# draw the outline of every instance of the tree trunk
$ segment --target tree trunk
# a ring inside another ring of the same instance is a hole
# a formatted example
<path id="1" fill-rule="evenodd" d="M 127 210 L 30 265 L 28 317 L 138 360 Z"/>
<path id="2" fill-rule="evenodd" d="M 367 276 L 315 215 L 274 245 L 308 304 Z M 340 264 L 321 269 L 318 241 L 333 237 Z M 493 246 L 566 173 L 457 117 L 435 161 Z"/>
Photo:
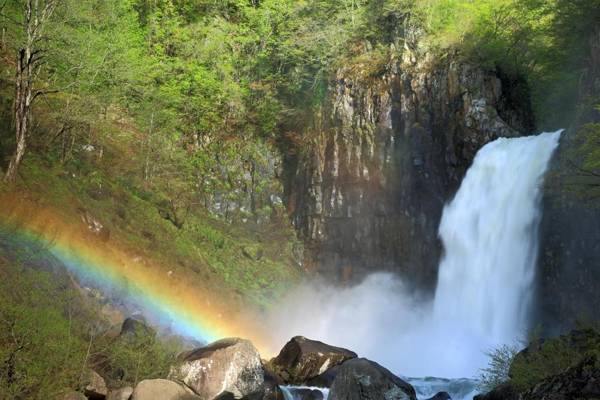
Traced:
<path id="1" fill-rule="evenodd" d="M 16 149 L 10 162 L 3 181 L 9 183 L 15 181 L 18 169 L 26 150 L 27 145 L 28 127 L 31 111 L 31 107 L 33 100 L 44 92 L 38 91 L 33 96 L 33 85 L 40 67 L 42 50 L 36 47 L 41 38 L 44 25 L 49 20 L 59 0 L 47 0 L 41 4 L 39 0 L 26 0 L 24 14 L 24 27 L 26 31 L 26 40 L 18 51 L 15 87 L 14 114 L 15 123 Z"/>
<path id="2" fill-rule="evenodd" d="M 29 61 L 31 57 L 31 51 L 29 47 L 20 50 L 17 64 L 15 100 L 14 105 L 15 128 L 16 140 L 16 150 L 11 159 L 5 176 L 4 181 L 8 183 L 13 182 L 16 178 L 17 171 L 26 150 L 28 125 L 32 95 L 30 78 L 31 66 Z"/>

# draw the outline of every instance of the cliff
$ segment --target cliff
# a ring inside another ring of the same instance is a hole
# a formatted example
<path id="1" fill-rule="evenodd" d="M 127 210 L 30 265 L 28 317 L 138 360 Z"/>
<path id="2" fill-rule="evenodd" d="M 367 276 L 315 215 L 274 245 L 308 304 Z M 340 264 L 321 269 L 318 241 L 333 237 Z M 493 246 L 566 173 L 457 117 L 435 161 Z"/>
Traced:
<path id="1" fill-rule="evenodd" d="M 338 70 L 330 85 L 328 96 L 311 123 L 303 128 L 308 150 L 291 151 L 285 159 L 285 198 L 295 227 L 307 245 L 306 267 L 324 275 L 346 281 L 356 279 L 368 272 L 383 270 L 395 271 L 417 284 L 431 287 L 435 282 L 441 247 L 436 234 L 444 204 L 452 197 L 478 149 L 500 136 L 515 136 L 531 132 L 533 128 L 528 96 L 523 94 L 521 82 L 466 63 L 456 52 L 437 59 L 432 52 L 420 51 L 418 43 L 405 44 L 398 58 L 390 60 L 378 75 L 361 74 L 350 68 Z"/>
<path id="2" fill-rule="evenodd" d="M 563 135 L 562 142 L 549 173 L 545 190 L 543 215 L 540 234 L 538 307 L 540 311 L 537 320 L 550 334 L 567 329 L 579 322 L 590 322 L 598 319 L 600 280 L 600 270 L 597 265 L 600 255 L 600 212 L 597 189 L 600 185 L 600 180 L 594 171 L 587 171 L 582 165 L 583 152 L 581 144 L 591 132 L 585 128 L 600 122 L 600 113 L 596 107 L 600 99 L 600 28 L 589 39 L 590 50 L 587 61 L 587 67 L 582 75 L 578 106 L 578 115 L 572 125 Z"/>

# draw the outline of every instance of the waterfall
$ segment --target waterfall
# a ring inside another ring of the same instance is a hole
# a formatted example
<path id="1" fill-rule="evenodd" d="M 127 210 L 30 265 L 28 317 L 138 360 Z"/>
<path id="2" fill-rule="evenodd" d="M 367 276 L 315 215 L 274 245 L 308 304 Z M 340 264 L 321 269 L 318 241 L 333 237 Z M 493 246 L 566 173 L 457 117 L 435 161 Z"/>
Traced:
<path id="1" fill-rule="evenodd" d="M 397 374 L 410 377 L 436 376 L 450 378 L 474 378 L 489 360 L 485 352 L 504 344 L 514 344 L 527 332 L 530 303 L 534 287 L 538 224 L 541 214 L 541 189 L 543 177 L 560 137 L 560 131 L 528 137 L 498 139 L 480 149 L 453 200 L 445 206 L 439 231 L 445 252 L 440 264 L 438 284 L 433 303 L 409 288 L 396 275 L 379 273 L 373 274 L 356 286 L 342 288 L 320 283 L 302 285 L 290 293 L 270 315 L 269 330 L 279 343 L 285 343 L 291 336 L 299 334 L 353 350 L 384 365 Z M 470 392 L 475 382 L 463 381 L 418 381 L 423 393 L 446 386 L 454 393 Z"/>
<path id="2" fill-rule="evenodd" d="M 434 320 L 441 326 L 461 326 L 471 338 L 479 338 L 488 346 L 512 343 L 525 334 L 528 327 L 527 320 L 535 275 L 538 224 L 540 219 L 541 183 L 551 157 L 558 144 L 561 131 L 536 136 L 513 138 L 501 138 L 484 146 L 477 154 L 454 199 L 445 207 L 439 231 L 445 251 L 440 267 L 434 306 Z"/>

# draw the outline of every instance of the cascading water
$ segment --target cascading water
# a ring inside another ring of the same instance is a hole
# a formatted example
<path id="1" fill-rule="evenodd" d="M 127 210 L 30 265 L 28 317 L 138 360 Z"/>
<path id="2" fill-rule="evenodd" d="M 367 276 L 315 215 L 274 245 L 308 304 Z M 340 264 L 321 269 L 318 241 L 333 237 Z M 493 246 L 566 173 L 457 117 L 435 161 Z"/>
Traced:
<path id="1" fill-rule="evenodd" d="M 527 332 L 527 320 L 534 280 L 537 248 L 537 231 L 540 214 L 541 182 L 551 157 L 558 144 L 561 131 L 534 136 L 509 139 L 501 138 L 483 147 L 478 153 L 454 199 L 445 208 L 439 231 L 446 252 L 440 265 L 433 317 L 439 326 L 461 327 L 459 338 L 449 334 L 449 339 L 458 339 L 449 346 L 460 344 L 462 349 L 466 347 L 479 351 L 502 344 L 512 343 Z M 465 347 L 464 336 L 476 341 Z"/>
<path id="2" fill-rule="evenodd" d="M 475 377 L 488 360 L 485 352 L 503 344 L 512 344 L 525 334 L 534 280 L 542 179 L 560 137 L 560 131 L 536 136 L 496 140 L 480 149 L 455 198 L 445 207 L 439 231 L 446 252 L 440 265 L 438 284 L 433 305 L 417 297 L 391 274 L 374 274 L 353 288 L 336 288 L 321 284 L 304 286 L 291 293 L 272 316 L 269 326 L 278 341 L 283 344 L 292 336 L 299 334 L 351 349 L 386 366 L 397 374 L 407 376 Z M 446 386 L 443 380 L 435 380 L 412 379 L 421 387 L 423 393 Z M 457 396 L 473 390 L 474 381 L 448 381 L 448 385 L 461 386 L 455 390 Z"/>

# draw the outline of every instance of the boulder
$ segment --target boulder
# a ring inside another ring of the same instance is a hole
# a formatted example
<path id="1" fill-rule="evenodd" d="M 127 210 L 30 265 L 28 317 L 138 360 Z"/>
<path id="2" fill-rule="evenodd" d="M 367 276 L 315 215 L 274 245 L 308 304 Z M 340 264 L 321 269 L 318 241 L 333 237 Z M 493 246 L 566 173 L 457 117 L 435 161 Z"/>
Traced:
<path id="1" fill-rule="evenodd" d="M 265 369 L 264 376 L 264 391 L 263 400 L 285 400 L 284 396 L 279 386 L 282 383 L 278 376 Z"/>
<path id="2" fill-rule="evenodd" d="M 184 383 L 204 400 L 232 398 L 233 399 L 259 399 L 263 397 L 265 386 L 264 381 L 264 371 L 259 353 L 250 341 L 236 338 L 221 340 L 204 347 L 182 354 L 178 365 L 172 367 L 168 378 Z"/>
<path id="3" fill-rule="evenodd" d="M 68 391 L 62 398 L 62 400 L 87 400 L 86 396 L 79 392 L 75 391 Z"/>
<path id="4" fill-rule="evenodd" d="M 414 388 L 409 384 L 393 374 L 390 371 L 376 363 L 363 358 L 349 360 L 342 364 L 332 385 L 328 400 L 360 400 L 369 399 L 402 400 L 416 400 L 416 394 Z"/>
<path id="5" fill-rule="evenodd" d="M 169 380 L 161 379 L 154 379 L 152 380 L 143 380 L 137 385 L 131 396 L 131 400 L 204 400 L 194 394 L 191 390 L 180 384 Z"/>
<path id="6" fill-rule="evenodd" d="M 285 383 L 297 385 L 307 384 L 312 379 L 324 374 L 332 368 L 346 361 L 357 357 L 356 353 L 349 350 L 329 345 L 319 341 L 311 340 L 301 336 L 296 336 L 287 343 L 280 352 L 278 356 L 271 360 L 270 366 L 276 374 L 280 376 Z"/>
<path id="7" fill-rule="evenodd" d="M 126 387 L 118 389 L 114 390 L 111 390 L 108 394 L 106 398 L 106 400 L 128 400 L 130 399 L 133 392 L 133 388 L 131 387 Z"/>
<path id="8" fill-rule="evenodd" d="M 427 400 L 452 400 L 451 396 L 446 392 L 440 392 Z"/>
<path id="9" fill-rule="evenodd" d="M 143 317 L 139 315 L 136 315 L 129 317 L 124 320 L 121 327 L 120 336 L 124 337 L 147 336 L 154 336 L 156 333 L 147 323 Z"/>
<path id="10" fill-rule="evenodd" d="M 87 378 L 86 385 L 84 389 L 84 393 L 87 398 L 91 400 L 103 400 L 107 397 L 108 389 L 105 380 L 97 373 L 93 370 L 89 370 L 87 374 Z"/>

